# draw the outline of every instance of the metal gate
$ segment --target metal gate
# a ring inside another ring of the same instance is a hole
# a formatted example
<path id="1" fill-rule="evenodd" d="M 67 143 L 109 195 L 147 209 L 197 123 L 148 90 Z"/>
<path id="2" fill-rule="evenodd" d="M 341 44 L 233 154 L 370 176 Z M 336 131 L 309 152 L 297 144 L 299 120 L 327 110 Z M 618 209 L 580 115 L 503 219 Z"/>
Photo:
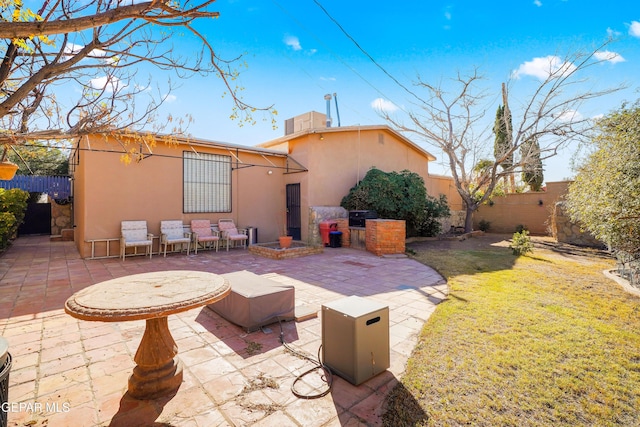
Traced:
<path id="1" fill-rule="evenodd" d="M 288 234 L 293 237 L 293 240 L 301 240 L 301 206 L 300 183 L 295 184 L 287 184 L 286 187 L 287 229 Z"/>
<path id="2" fill-rule="evenodd" d="M 18 229 L 18 235 L 34 235 L 38 234 L 43 235 L 51 235 L 51 221 L 52 217 L 51 210 L 51 203 L 29 203 L 26 210 L 23 224 Z"/>

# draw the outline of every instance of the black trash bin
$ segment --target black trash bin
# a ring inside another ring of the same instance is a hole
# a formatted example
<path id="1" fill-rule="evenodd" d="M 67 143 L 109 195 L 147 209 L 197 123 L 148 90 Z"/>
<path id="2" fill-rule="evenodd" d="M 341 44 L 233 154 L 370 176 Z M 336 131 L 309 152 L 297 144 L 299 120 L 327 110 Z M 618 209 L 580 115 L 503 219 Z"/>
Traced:
<path id="1" fill-rule="evenodd" d="M 258 243 L 258 231 L 257 227 L 249 226 L 247 228 L 248 242 L 248 246 L 255 245 Z"/>
<path id="2" fill-rule="evenodd" d="M 330 231 L 329 234 L 329 246 L 333 248 L 338 248 L 342 246 L 342 234 L 344 234 L 340 231 Z"/>
<path id="3" fill-rule="evenodd" d="M 0 405 L 3 407 L 0 410 L 0 427 L 6 427 L 8 422 L 8 411 L 4 410 L 8 403 L 9 379 L 9 374 L 12 363 L 11 356 L 8 351 L 8 343 L 4 338 L 0 337 Z"/>

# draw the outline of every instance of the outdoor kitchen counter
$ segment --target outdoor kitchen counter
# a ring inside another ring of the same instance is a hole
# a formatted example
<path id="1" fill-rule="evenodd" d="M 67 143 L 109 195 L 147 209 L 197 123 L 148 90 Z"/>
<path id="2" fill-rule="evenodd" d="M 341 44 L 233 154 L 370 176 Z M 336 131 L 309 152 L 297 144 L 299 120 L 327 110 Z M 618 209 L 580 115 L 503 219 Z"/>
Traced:
<path id="1" fill-rule="evenodd" d="M 182 381 L 182 364 L 176 356 L 178 352 L 176 344 L 169 330 L 167 319 L 169 315 L 185 311 L 218 301 L 227 296 L 231 290 L 229 283 L 224 277 L 210 273 L 194 271 L 162 271 L 121 277 L 96 284 L 82 290 L 71 296 L 65 303 L 65 311 L 70 315 L 81 320 L 111 322 L 137 320 L 146 320 L 146 328 L 134 360 L 137 365 L 129 379 L 128 392 L 134 398 L 143 400 L 155 398 L 171 394 L 177 391 Z"/>

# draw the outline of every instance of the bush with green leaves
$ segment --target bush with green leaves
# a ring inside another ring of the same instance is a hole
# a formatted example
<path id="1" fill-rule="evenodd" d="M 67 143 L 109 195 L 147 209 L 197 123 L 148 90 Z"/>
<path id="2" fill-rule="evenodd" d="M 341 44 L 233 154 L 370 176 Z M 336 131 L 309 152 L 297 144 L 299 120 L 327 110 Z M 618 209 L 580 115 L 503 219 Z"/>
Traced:
<path id="1" fill-rule="evenodd" d="M 640 101 L 631 107 L 624 106 L 599 120 L 591 141 L 591 152 L 580 167 L 574 182 L 570 185 L 566 200 L 570 218 L 597 238 L 606 243 L 616 254 L 620 254 L 619 259 L 640 257 Z"/>
<path id="2" fill-rule="evenodd" d="M 29 196 L 28 192 L 18 189 L 12 189 L 8 190 L 0 188 L 0 249 L 6 248 L 9 242 L 15 235 L 18 228 L 23 222 Z"/>
<path id="3" fill-rule="evenodd" d="M 530 238 L 529 233 L 526 229 L 519 232 L 514 233 L 512 238 L 512 242 L 509 246 L 511 249 L 514 255 L 525 255 L 529 253 L 533 252 L 533 244 Z"/>
<path id="4" fill-rule="evenodd" d="M 526 225 L 518 224 L 515 228 L 515 233 L 522 233 L 524 231 L 528 230 L 527 226 Z"/>
<path id="5" fill-rule="evenodd" d="M 479 221 L 478 226 L 479 230 L 480 230 L 484 232 L 488 232 L 490 228 L 491 222 L 483 219 Z"/>
<path id="6" fill-rule="evenodd" d="M 440 233 L 440 224 L 437 219 L 449 216 L 450 212 L 445 196 L 441 195 L 438 199 L 427 195 L 424 181 L 420 175 L 407 170 L 400 172 L 386 172 L 373 168 L 366 175 L 342 200 L 341 206 L 348 210 L 375 210 L 380 218 L 406 220 L 407 236 L 432 236 Z"/>

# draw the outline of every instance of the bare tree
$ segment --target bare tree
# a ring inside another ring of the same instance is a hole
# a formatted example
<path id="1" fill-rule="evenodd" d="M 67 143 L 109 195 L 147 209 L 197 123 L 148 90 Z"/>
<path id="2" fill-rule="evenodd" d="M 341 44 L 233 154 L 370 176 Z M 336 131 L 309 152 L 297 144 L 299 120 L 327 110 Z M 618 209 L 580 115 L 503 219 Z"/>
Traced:
<path id="1" fill-rule="evenodd" d="M 239 95 L 240 88 L 235 85 L 239 57 L 226 60 L 219 57 L 210 43 L 193 25 L 196 20 L 216 18 L 219 13 L 210 10 L 215 0 L 186 1 L 178 2 L 159 0 L 140 2 L 132 0 L 45 0 L 40 10 L 34 11 L 24 8 L 21 1 L 13 0 L 0 10 L 0 36 L 5 40 L 4 57 L 0 65 L 0 144 L 7 146 L 37 139 L 66 139 L 94 133 L 135 132 L 144 131 L 180 133 L 184 131 L 185 121 L 166 119 L 158 122 L 156 114 L 173 86 L 170 80 L 163 89 L 159 82 L 149 77 L 141 82 L 138 75 L 140 67 L 145 64 L 174 72 L 178 79 L 195 75 L 218 75 L 226 92 L 232 97 L 234 118 L 252 121 L 251 113 L 257 110 L 245 103 Z M 180 53 L 172 48 L 171 40 L 177 30 L 188 35 L 193 42 L 193 51 Z"/>
<path id="2" fill-rule="evenodd" d="M 603 61 L 595 55 L 609 42 L 588 53 L 575 53 L 564 58 L 550 57 L 546 75 L 517 109 L 510 109 L 514 122 L 511 147 L 492 160 L 490 167 L 483 168 L 483 173 L 478 176 L 474 169 L 478 161 L 487 159 L 487 152 L 493 148 L 493 141 L 489 131 L 494 122 L 483 120 L 486 111 L 490 111 L 488 99 L 490 94 L 479 87 L 482 78 L 476 70 L 466 76 L 458 74 L 452 81 L 452 91 L 448 92 L 441 86 L 436 86 L 424 81 L 419 76 L 415 86 L 427 93 L 416 106 L 416 110 L 405 110 L 403 115 L 392 115 L 382 111 L 381 115 L 396 128 L 442 151 L 445 156 L 457 190 L 466 207 L 465 231 L 472 231 L 472 215 L 491 195 L 500 178 L 514 173 L 530 160 L 522 156 L 521 145 L 533 137 L 540 143 L 540 149 L 537 153 L 542 160 L 555 156 L 559 150 L 572 141 L 582 140 L 593 126 L 592 120 L 577 113 L 579 107 L 586 101 L 612 93 L 623 88 L 619 87 L 602 90 L 583 89 L 585 79 L 581 77 L 587 69 Z"/>

